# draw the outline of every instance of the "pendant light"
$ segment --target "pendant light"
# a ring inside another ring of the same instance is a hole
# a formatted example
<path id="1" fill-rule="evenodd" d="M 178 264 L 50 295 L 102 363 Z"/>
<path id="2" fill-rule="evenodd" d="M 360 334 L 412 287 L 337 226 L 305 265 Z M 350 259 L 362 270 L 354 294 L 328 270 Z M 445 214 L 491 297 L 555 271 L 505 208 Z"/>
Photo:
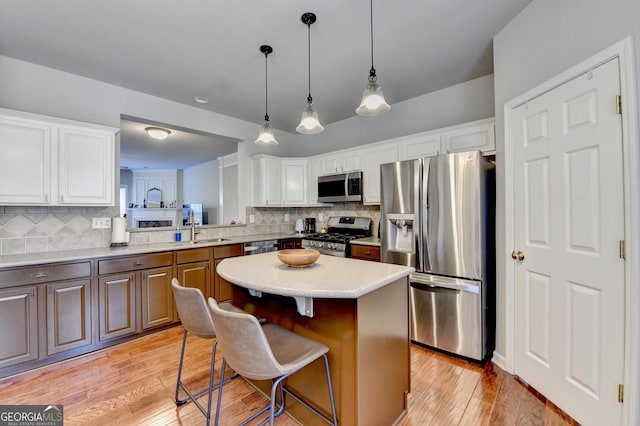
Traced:
<path id="1" fill-rule="evenodd" d="M 364 90 L 361 102 L 355 113 L 359 115 L 376 115 L 390 110 L 391 106 L 386 101 L 380 87 L 377 83 L 377 78 L 376 71 L 373 64 L 373 21 L 372 0 L 370 0 L 370 19 L 371 41 L 371 68 L 369 74 L 367 87 Z"/>
<path id="2" fill-rule="evenodd" d="M 268 111 L 268 84 L 267 61 L 268 55 L 272 53 L 273 51 L 272 47 L 268 45 L 262 45 L 259 49 L 265 56 L 265 112 L 264 123 L 262 127 L 258 137 L 255 142 L 257 144 L 274 145 L 278 144 L 273 131 L 270 126 Z"/>
<path id="3" fill-rule="evenodd" d="M 297 127 L 296 131 L 303 134 L 316 134 L 321 132 L 325 129 L 319 122 L 316 110 L 313 106 L 311 92 L 311 73 L 310 69 L 311 65 L 310 40 L 310 27 L 316 20 L 316 15 L 313 13 L 305 13 L 300 17 L 303 23 L 308 26 L 308 77 L 309 91 L 307 99 L 307 105 L 303 111 L 300 123 Z"/>

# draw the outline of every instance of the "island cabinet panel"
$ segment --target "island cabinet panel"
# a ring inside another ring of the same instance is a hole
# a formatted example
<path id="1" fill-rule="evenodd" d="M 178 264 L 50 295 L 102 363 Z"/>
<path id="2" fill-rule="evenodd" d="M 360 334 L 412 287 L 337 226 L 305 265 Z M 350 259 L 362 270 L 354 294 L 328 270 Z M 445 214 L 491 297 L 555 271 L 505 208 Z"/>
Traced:
<path id="1" fill-rule="evenodd" d="M 144 330 L 162 325 L 168 324 L 174 321 L 174 313 L 173 294 L 171 285 L 171 281 L 173 277 L 173 267 L 164 267 L 155 269 L 145 270 L 141 275 L 141 293 L 142 315 L 142 329 Z"/>
<path id="2" fill-rule="evenodd" d="M 47 301 L 47 356 L 60 352 L 92 344 L 90 296 L 91 283 L 90 279 L 80 280 L 46 285 Z"/>
<path id="3" fill-rule="evenodd" d="M 123 274 L 113 275 L 99 278 L 99 339 L 101 341 L 133 334 L 136 332 L 135 309 L 136 303 L 135 280 L 133 273 L 125 273 Z"/>
<path id="4" fill-rule="evenodd" d="M 408 393 L 410 389 L 409 310 L 408 279 L 405 277 L 355 299 L 327 299 L 317 298 L 313 300 L 314 314 L 312 318 L 298 314 L 294 300 L 290 297 L 263 293 L 261 298 L 250 296 L 247 289 L 233 285 L 233 304 L 294 332 L 327 345 L 338 419 L 338 423 L 344 425 L 395 425 L 406 414 Z M 331 414 L 323 362 L 318 360 L 287 379 L 287 385 L 329 418 Z M 287 412 L 302 425 L 321 425 L 325 423 L 291 398 L 287 398 Z M 266 381 L 254 381 L 255 385 L 265 392 L 269 392 L 270 383 Z"/>
<path id="5" fill-rule="evenodd" d="M 38 332 L 36 286 L 27 286 L 13 289 L 0 290 L 0 343 L 0 368 L 6 367 L 28 361 L 38 359 Z"/>
<path id="6" fill-rule="evenodd" d="M 213 271 L 214 293 L 213 297 L 219 302 L 229 301 L 232 297 L 232 284 L 217 274 L 217 267 L 224 258 L 234 257 L 243 255 L 243 244 L 235 244 L 233 245 L 229 245 L 214 247 L 213 249 L 214 265 Z"/>
<path id="7" fill-rule="evenodd" d="M 298 249 L 302 247 L 301 242 L 302 244 L 302 240 L 299 238 L 287 238 L 289 239 L 284 239 L 280 240 L 279 244 L 281 250 L 288 249 Z"/>

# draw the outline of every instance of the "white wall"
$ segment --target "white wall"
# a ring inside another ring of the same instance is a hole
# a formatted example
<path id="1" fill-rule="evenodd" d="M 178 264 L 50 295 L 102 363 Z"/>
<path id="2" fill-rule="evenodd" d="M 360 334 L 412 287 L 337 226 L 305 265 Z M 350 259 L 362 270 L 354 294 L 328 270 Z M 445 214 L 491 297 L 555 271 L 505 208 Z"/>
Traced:
<path id="1" fill-rule="evenodd" d="M 495 95 L 497 183 L 497 257 L 502 260 L 498 265 L 498 306 L 496 351 L 504 357 L 505 351 L 505 304 L 503 299 L 505 288 L 505 260 L 513 247 L 504 244 L 504 217 L 505 213 L 504 184 L 506 178 L 504 174 L 504 103 L 534 87 L 587 58 L 630 35 L 635 38 L 636 67 L 640 70 L 640 0 L 617 0 L 613 1 L 593 0 L 535 0 L 494 37 L 494 73 Z M 636 84 L 640 84 L 640 78 L 636 73 Z"/>
<path id="2" fill-rule="evenodd" d="M 189 168 L 183 169 L 183 203 L 203 203 L 203 211 L 208 211 L 209 224 L 217 224 L 218 222 L 220 182 L 219 175 L 219 160 L 212 160 Z"/>

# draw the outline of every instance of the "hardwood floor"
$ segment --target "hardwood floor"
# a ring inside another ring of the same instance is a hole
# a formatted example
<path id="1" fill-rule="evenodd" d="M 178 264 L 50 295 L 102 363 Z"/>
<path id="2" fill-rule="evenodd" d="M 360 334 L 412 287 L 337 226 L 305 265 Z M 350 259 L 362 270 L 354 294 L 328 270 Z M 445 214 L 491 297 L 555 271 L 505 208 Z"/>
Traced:
<path id="1" fill-rule="evenodd" d="M 173 400 L 183 327 L 176 327 L 117 346 L 36 370 L 0 380 L 0 404 L 64 404 L 64 425 L 195 425 L 204 423 L 204 417 L 191 402 L 177 409 Z M 417 346 L 411 345 L 412 390 L 409 397 L 409 414 L 401 420 L 400 425 L 555 425 L 576 424 L 548 403 L 543 402 L 512 376 L 490 363 L 483 367 Z M 231 381 L 225 388 L 220 424 L 235 425 L 266 403 L 266 399 L 241 379 Z M 211 341 L 189 337 L 185 361 L 184 382 L 196 389 L 204 386 L 208 379 L 208 366 Z M 278 426 L 297 425 L 295 421 L 283 415 L 275 421 Z M 219 370 L 221 360 L 219 356 L 216 363 Z"/>

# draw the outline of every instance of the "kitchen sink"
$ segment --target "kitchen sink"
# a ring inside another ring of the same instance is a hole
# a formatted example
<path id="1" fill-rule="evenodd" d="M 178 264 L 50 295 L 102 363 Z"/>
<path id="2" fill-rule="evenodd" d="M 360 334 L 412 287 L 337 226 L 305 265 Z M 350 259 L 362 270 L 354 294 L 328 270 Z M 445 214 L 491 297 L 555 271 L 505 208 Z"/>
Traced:
<path id="1" fill-rule="evenodd" d="M 202 239 L 187 241 L 177 241 L 173 243 L 175 244 L 198 244 L 216 242 L 230 241 L 230 239 L 226 238 L 209 238 L 207 239 Z"/>

